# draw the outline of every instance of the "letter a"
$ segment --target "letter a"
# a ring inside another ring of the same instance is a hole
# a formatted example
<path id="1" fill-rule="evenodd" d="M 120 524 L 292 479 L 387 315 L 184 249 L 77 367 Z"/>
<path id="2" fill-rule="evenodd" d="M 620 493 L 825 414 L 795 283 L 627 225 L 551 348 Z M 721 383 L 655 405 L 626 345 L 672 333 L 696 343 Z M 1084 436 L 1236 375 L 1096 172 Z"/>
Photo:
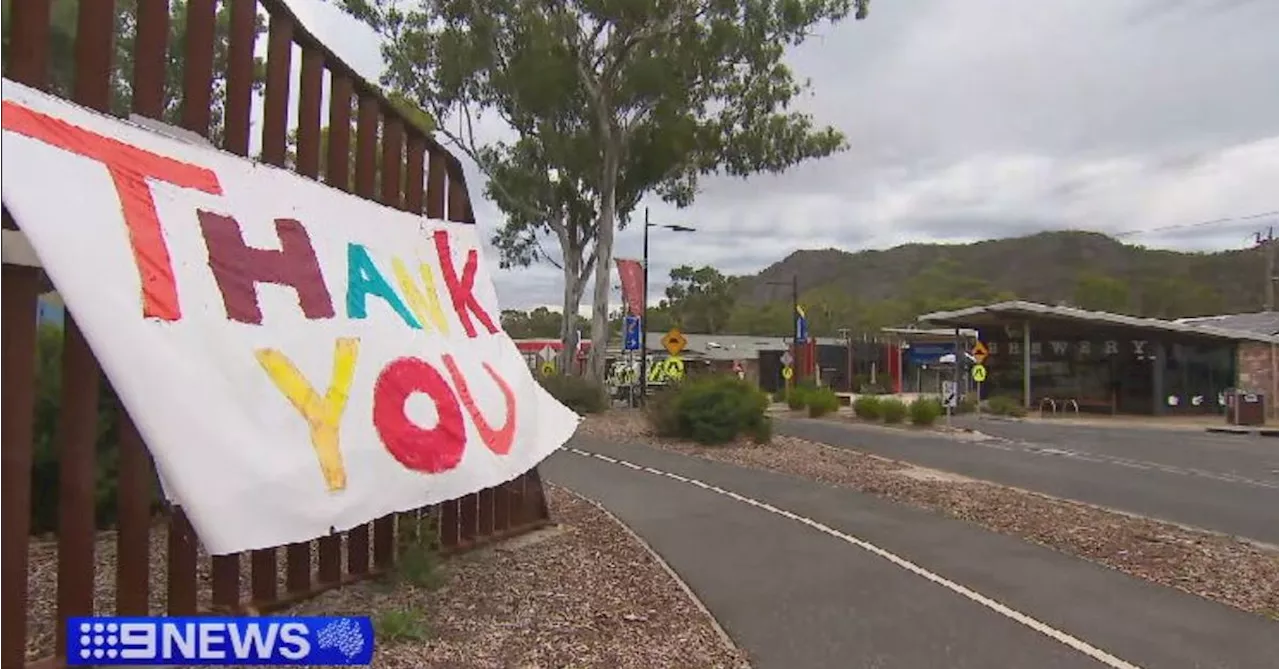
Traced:
<path id="1" fill-rule="evenodd" d="M 359 340 L 355 338 L 340 338 L 335 342 L 333 371 L 326 394 L 322 397 L 315 391 L 295 365 L 282 353 L 273 349 L 260 349 L 255 352 L 256 358 L 278 388 L 309 424 L 311 441 L 329 491 L 340 491 L 346 488 L 346 475 L 339 443 L 339 426 L 346 404 L 358 354 Z"/>

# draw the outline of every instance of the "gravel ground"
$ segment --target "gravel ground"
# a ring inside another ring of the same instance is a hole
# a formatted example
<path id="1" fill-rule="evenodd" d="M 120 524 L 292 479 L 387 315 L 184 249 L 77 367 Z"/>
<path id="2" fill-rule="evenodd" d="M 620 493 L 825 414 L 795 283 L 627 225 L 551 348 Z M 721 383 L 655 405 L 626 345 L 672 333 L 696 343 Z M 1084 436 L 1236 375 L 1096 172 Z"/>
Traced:
<path id="1" fill-rule="evenodd" d="M 423 640 L 379 642 L 373 665 L 380 668 L 522 668 L 600 667 L 610 669 L 672 667 L 749 668 L 744 655 L 726 646 L 706 615 L 625 528 L 594 505 L 560 488 L 548 485 L 548 502 L 558 527 L 448 559 L 441 564 L 441 586 L 428 590 L 382 582 L 367 582 L 328 592 L 289 611 L 301 615 L 346 614 L 375 616 L 411 611 L 421 616 Z M 51 648 L 56 600 L 56 546 L 39 540 L 31 548 L 31 608 L 29 657 L 46 656 Z M 114 537 L 105 533 L 99 544 L 97 600 L 99 611 L 109 613 L 114 605 Z M 164 591 L 164 531 L 160 527 L 153 538 L 153 593 Z M 161 612 L 163 596 L 153 596 L 153 611 Z M 207 587 L 201 595 L 208 602 Z"/>
<path id="2" fill-rule="evenodd" d="M 720 447 L 705 447 L 652 437 L 641 413 L 626 411 L 591 417 L 580 427 L 580 434 L 637 442 L 693 456 L 744 466 L 786 473 L 829 484 L 849 487 L 974 523 L 999 532 L 1023 538 L 1153 582 L 1172 587 L 1273 619 L 1277 610 L 1277 555 L 1250 543 L 1021 490 L 926 469 L 904 463 L 790 437 L 776 437 L 769 446 L 756 446 L 746 442 Z"/>

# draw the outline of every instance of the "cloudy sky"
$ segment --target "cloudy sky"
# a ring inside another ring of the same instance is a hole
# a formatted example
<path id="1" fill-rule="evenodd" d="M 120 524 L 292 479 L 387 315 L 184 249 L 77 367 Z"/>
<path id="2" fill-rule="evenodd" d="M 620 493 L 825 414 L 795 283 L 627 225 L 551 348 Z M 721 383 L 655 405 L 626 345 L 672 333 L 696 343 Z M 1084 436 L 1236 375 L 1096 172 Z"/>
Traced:
<path id="1" fill-rule="evenodd" d="M 802 165 L 782 176 L 707 180 L 696 204 L 684 210 L 650 202 L 654 221 L 696 226 L 693 234 L 653 233 L 651 245 L 655 278 L 678 264 L 712 264 L 730 273 L 753 273 L 799 249 L 834 247 L 851 251 L 914 242 L 960 242 L 1066 228 L 1104 231 L 1147 246 L 1204 250 L 1242 247 L 1251 243 L 1253 231 L 1276 223 L 1280 185 L 1278 4 L 1271 0 L 875 0 L 868 20 L 829 27 L 789 56 L 794 70 L 814 83 L 801 107 L 847 134 L 850 150 L 834 157 Z M 381 71 L 377 40 L 369 31 L 320 0 L 289 0 L 303 21 L 357 69 L 372 79 Z M 554 266 L 502 272 L 490 251 L 500 297 L 507 309 L 558 304 L 561 280 Z M 639 228 L 619 233 L 617 256 L 640 256 Z M 480 225 L 489 229 L 501 223 L 500 213 L 488 202 L 476 204 Z M 656 279 L 650 293 L 662 292 Z"/>

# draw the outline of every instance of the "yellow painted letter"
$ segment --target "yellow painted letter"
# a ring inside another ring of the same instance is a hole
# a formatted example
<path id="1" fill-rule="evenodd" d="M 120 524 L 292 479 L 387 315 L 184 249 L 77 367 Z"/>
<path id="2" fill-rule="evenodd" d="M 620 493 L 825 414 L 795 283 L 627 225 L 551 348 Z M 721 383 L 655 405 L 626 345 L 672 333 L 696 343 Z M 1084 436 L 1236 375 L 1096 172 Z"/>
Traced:
<path id="1" fill-rule="evenodd" d="M 277 387 L 310 425 L 310 437 L 329 491 L 343 490 L 346 486 L 346 475 L 339 443 L 339 428 L 342 415 L 349 395 L 359 348 L 359 340 L 355 338 L 339 338 L 335 343 L 333 372 L 324 398 L 315 391 L 304 376 L 284 354 L 276 350 L 267 348 L 257 350 L 254 355 Z"/>
<path id="2" fill-rule="evenodd" d="M 392 270 L 400 286 L 405 299 L 410 309 L 424 327 L 428 322 L 432 323 L 441 334 L 448 335 L 448 326 L 444 313 L 441 308 L 435 286 L 434 278 L 429 265 L 423 264 L 420 269 L 425 291 L 420 291 L 405 265 L 399 258 L 392 258 Z"/>

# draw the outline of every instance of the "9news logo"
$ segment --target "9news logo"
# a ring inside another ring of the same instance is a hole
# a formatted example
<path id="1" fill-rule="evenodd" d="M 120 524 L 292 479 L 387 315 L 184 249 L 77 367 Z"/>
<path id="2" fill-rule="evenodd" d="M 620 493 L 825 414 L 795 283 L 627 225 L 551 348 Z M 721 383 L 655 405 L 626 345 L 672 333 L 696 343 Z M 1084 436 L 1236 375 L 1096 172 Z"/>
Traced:
<path id="1" fill-rule="evenodd" d="M 371 621 L 366 617 L 79 617 L 67 619 L 67 665 L 132 666 L 181 664 L 192 665 L 367 665 L 372 661 L 374 638 Z"/>

